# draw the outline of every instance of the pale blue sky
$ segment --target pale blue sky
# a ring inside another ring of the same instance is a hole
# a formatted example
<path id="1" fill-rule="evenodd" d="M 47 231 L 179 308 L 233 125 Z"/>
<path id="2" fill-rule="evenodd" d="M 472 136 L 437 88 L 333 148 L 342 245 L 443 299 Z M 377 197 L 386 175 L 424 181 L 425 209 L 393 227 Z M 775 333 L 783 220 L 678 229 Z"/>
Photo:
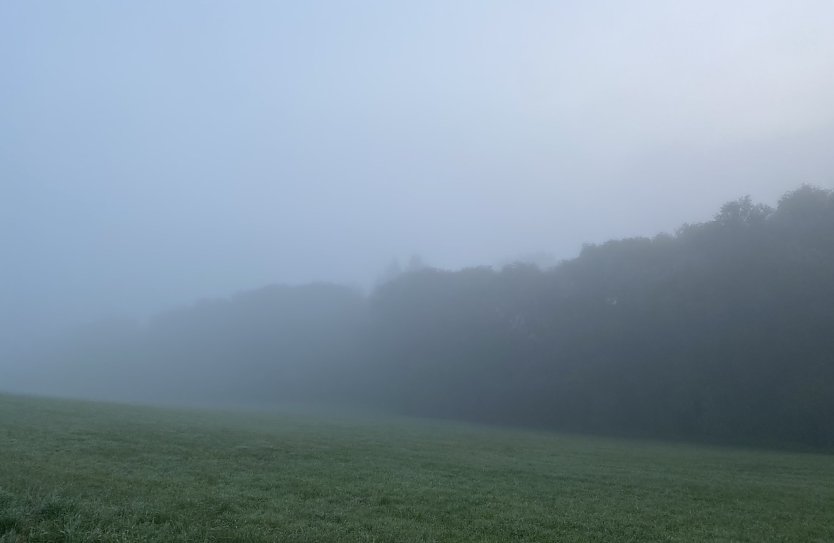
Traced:
<path id="1" fill-rule="evenodd" d="M 227 2 L 167 1 L 121 2 L 8 0 L 0 3 L 0 240 L 0 321 L 8 336 L 45 324 L 52 327 L 110 314 L 144 315 L 167 306 L 276 282 L 331 280 L 368 285 L 392 258 L 421 254 L 428 263 L 446 267 L 493 263 L 542 250 L 561 258 L 575 255 L 582 243 L 673 229 L 681 223 L 708 219 L 722 202 L 746 194 L 769 203 L 804 181 L 831 187 L 834 158 L 834 3 L 823 1 L 603 1 Z"/>

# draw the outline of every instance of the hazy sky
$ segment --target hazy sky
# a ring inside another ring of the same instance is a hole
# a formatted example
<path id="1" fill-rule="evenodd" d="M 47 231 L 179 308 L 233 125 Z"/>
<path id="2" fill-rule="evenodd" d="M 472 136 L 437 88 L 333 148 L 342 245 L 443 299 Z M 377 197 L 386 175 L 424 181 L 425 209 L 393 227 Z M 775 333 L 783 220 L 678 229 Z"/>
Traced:
<path id="1" fill-rule="evenodd" d="M 683 222 L 707 220 L 723 202 L 745 194 L 769 203 L 804 181 L 830 187 L 834 168 L 834 1 L 465 1 L 363 2 L 47 1 L 5 0 L 0 7 L 0 323 L 7 336 L 44 324 L 52 326 L 110 314 L 144 315 L 159 308 L 275 282 L 330 280 L 369 285 L 393 258 L 419 253 L 428 263 L 444 267 L 493 263 L 542 250 L 561 258 L 575 255 L 582 243 L 671 230 Z"/>

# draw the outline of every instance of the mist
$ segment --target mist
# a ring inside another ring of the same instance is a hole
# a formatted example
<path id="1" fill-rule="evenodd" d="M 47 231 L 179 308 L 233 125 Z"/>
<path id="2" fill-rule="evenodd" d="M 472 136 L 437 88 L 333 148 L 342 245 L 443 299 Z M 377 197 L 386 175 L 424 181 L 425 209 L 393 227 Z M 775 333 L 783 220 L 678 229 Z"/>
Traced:
<path id="1" fill-rule="evenodd" d="M 0 298 L 4 331 L 11 338 L 46 327 L 53 330 L 110 315 L 146 317 L 165 308 L 271 283 L 340 282 L 369 287 L 393 258 L 417 254 L 440 268 L 490 264 L 542 251 L 560 259 L 575 256 L 583 243 L 668 231 L 681 223 L 708 219 L 721 203 L 745 194 L 770 203 L 801 182 L 827 184 L 832 161 L 827 144 L 832 137 L 831 6 L 825 2 L 700 2 L 671 6 L 659 1 L 622 6 L 604 2 L 562 3 L 430 2 L 398 7 L 373 2 L 247 3 L 243 6 L 203 3 L 121 5 L 6 2 L 0 9 L 0 61 L 5 75 L 0 94 L 0 212 L 4 253 Z"/>
<path id="2" fill-rule="evenodd" d="M 558 283 L 588 247 L 616 239 L 675 237 L 683 224 L 711 224 L 724 205 L 743 196 L 772 208 L 803 184 L 830 187 L 834 133 L 833 6 L 827 2 L 566 2 L 424 2 L 396 5 L 372 2 L 112 3 L 5 2 L 0 8 L 0 247 L 0 389 L 162 402 L 189 392 L 197 400 L 220 396 L 274 401 L 277 390 L 316 391 L 318 396 L 352 398 L 353 392 L 319 387 L 316 374 L 366 391 L 384 370 L 341 363 L 344 353 L 382 365 L 386 355 L 403 357 L 403 344 L 383 347 L 374 313 L 407 277 L 484 270 L 482 280 L 502 287 L 507 263 L 526 262 Z M 494 420 L 525 420 L 523 415 L 485 416 L 496 407 L 468 405 L 427 411 Z M 256 392 L 249 377 L 237 380 L 239 365 L 272 376 Z M 542 296 L 558 291 L 528 278 Z M 213 390 L 217 382 L 239 387 L 236 393 Z M 284 359 L 291 379 L 272 366 Z M 420 399 L 400 408 L 423 412 Z M 196 371 L 204 376 L 204 388 L 191 382 Z"/>

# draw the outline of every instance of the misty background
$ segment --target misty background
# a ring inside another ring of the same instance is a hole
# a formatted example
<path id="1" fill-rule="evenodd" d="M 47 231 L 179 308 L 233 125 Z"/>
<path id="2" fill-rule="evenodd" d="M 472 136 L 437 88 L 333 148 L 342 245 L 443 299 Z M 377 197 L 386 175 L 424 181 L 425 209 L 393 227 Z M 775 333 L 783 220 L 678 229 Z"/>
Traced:
<path id="1" fill-rule="evenodd" d="M 721 436 L 749 427 L 751 437 L 833 444 L 820 413 L 831 407 L 822 384 L 834 377 L 825 360 L 830 276 L 834 248 L 828 235 L 834 210 L 829 188 L 834 164 L 834 4 L 825 1 L 573 2 L 213 2 L 73 3 L 16 1 L 0 3 L 0 389 L 165 402 L 187 391 L 196 399 L 273 401 L 280 390 L 315 391 L 316 398 L 362 398 L 406 412 L 503 422 Z M 784 387 L 788 361 L 801 352 L 808 371 Z M 758 362 L 773 370 L 740 394 L 740 375 L 759 372 Z M 618 379 L 624 367 L 655 382 Z M 739 362 L 752 344 L 762 357 Z M 659 405 L 668 408 L 669 419 L 654 417 Z M 755 320 L 764 307 L 773 319 Z"/>
<path id="2" fill-rule="evenodd" d="M 391 262 L 415 254 L 439 268 L 501 263 L 541 252 L 556 260 L 575 256 L 583 243 L 672 230 L 681 223 L 708 219 L 721 204 L 744 194 L 771 204 L 801 182 L 828 184 L 834 160 L 829 148 L 834 132 L 834 7 L 828 2 L 477 2 L 146 2 L 138 3 L 13 1 L 0 4 L 0 247 L 0 325 L 4 343 L 113 315 L 144 318 L 165 308 L 269 284 L 327 280 L 369 287 Z"/>

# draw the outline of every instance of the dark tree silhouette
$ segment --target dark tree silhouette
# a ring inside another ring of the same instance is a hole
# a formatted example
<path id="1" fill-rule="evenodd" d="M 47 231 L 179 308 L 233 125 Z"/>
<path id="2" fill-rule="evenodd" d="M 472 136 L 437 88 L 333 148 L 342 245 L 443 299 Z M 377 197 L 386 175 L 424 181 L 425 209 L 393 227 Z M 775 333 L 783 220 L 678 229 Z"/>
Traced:
<path id="1" fill-rule="evenodd" d="M 682 226 L 674 235 L 628 239 L 585 246 L 578 257 L 547 269 L 528 264 L 446 271 L 426 267 L 417 260 L 379 284 L 368 297 L 340 286 L 272 287 L 164 314 L 147 325 L 96 329 L 57 351 L 56 358 L 75 360 L 73 382 L 84 383 L 84 371 L 110 375 L 111 389 L 141 398 L 271 402 L 288 399 L 347 402 L 407 413 L 586 431 L 756 442 L 800 443 L 822 447 L 834 447 L 834 197 L 830 191 L 805 185 L 785 195 L 774 209 L 744 198 L 725 204 L 710 222 Z"/>

